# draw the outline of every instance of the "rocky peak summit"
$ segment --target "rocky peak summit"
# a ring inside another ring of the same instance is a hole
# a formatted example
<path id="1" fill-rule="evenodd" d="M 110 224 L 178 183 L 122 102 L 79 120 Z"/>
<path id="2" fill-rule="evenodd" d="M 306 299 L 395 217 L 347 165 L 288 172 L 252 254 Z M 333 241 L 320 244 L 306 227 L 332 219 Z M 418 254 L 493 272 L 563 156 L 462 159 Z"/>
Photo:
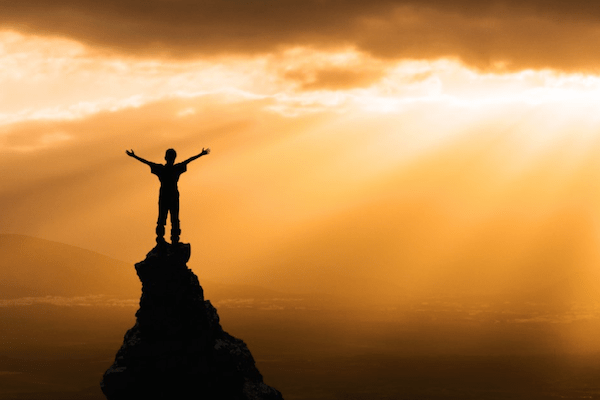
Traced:
<path id="1" fill-rule="evenodd" d="M 222 329 L 216 309 L 205 298 L 197 277 L 186 265 L 190 255 L 190 245 L 180 243 L 172 245 L 159 244 L 148 253 L 145 260 L 134 265 L 142 284 L 142 292 L 139 309 L 136 314 L 136 323 L 125 335 L 123 345 L 117 353 L 115 361 L 103 376 L 101 387 L 108 400 L 164 399 L 251 400 L 284 400 L 280 392 L 264 383 L 261 375 L 249 350 L 243 341 L 230 335 Z"/>

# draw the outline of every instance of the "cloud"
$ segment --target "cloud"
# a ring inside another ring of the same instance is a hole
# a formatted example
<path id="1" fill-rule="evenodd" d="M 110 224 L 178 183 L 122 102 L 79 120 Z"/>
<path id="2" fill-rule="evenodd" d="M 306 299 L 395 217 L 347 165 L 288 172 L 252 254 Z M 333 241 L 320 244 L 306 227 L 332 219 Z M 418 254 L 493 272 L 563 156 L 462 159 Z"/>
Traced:
<path id="1" fill-rule="evenodd" d="M 600 201 L 591 181 L 598 180 L 598 120 L 594 108 L 600 82 L 597 78 L 530 71 L 512 74 L 478 74 L 452 62 L 407 62 L 385 69 L 386 75 L 370 88 L 344 91 L 296 91 L 283 81 L 281 91 L 268 96 L 183 95 L 67 120 L 29 120 L 3 126 L 0 133 L 1 227 L 5 232 L 22 233 L 88 248 L 121 259 L 140 261 L 154 241 L 158 181 L 144 166 L 126 157 L 123 150 L 133 148 L 141 156 L 160 163 L 167 148 L 175 147 L 182 158 L 196 154 L 205 146 L 213 150 L 210 156 L 197 162 L 180 180 L 183 238 L 196 245 L 190 265 L 199 267 L 203 277 L 258 283 L 301 292 L 304 288 L 380 293 L 378 281 L 365 289 L 367 277 L 401 285 L 408 290 L 438 291 L 442 287 L 523 291 L 532 286 L 544 293 L 544 283 L 566 282 L 565 275 L 595 278 L 596 255 L 592 212 Z M 315 64 L 315 71 L 340 68 L 352 70 L 356 54 L 342 53 Z M 271 69 L 285 74 L 287 63 L 277 61 Z M 272 112 L 273 107 L 282 107 L 297 114 Z M 571 287 L 564 286 L 561 299 L 571 295 Z M 291 64 L 293 70 L 304 70 L 302 63 Z"/>
<path id="2" fill-rule="evenodd" d="M 347 89 L 361 87 L 367 87 L 376 82 L 384 75 L 382 71 L 358 71 L 341 68 L 331 68 L 329 69 L 321 69 L 308 73 L 304 71 L 290 71 L 285 74 L 286 78 L 299 81 L 302 89 L 308 90 L 325 89 L 333 90 L 342 89 Z"/>
<path id="3" fill-rule="evenodd" d="M 421 59 L 455 58 L 481 69 L 500 69 L 553 68 L 567 70 L 596 70 L 600 56 L 596 50 L 600 44 L 600 13 L 591 3 L 582 1 L 563 2 L 521 1 L 512 0 L 485 2 L 466 0 L 443 1 L 435 0 L 380 0 L 368 2 L 353 0 L 289 0 L 283 1 L 259 0 L 250 2 L 177 0 L 119 1 L 25 0 L 0 4 L 0 13 L 3 17 L 0 27 L 44 36 L 51 35 L 71 38 L 91 46 L 100 52 L 117 52 L 144 57 L 205 57 L 220 54 L 254 54 L 275 53 L 285 48 L 301 46 L 329 49 L 353 47 L 377 57 L 397 59 L 406 58 Z"/>
<path id="4" fill-rule="evenodd" d="M 321 51 L 306 47 L 297 47 L 262 56 L 221 56 L 208 60 L 145 60 L 125 55 L 102 56 L 72 40 L 44 38 L 0 31 L 0 63 L 2 70 L 0 80 L 3 90 L 0 94 L 0 125 L 36 120 L 62 120 L 83 118 L 89 115 L 134 107 L 167 99 L 199 97 L 214 94 L 233 99 L 259 99 L 272 101 L 271 110 L 287 115 L 297 115 L 304 112 L 315 113 L 334 107 L 340 109 L 353 104 L 373 110 L 394 112 L 408 103 L 427 98 L 449 96 L 461 101 L 467 99 L 497 103 L 518 98 L 535 102 L 560 101 L 572 96 L 574 102 L 593 102 L 598 92 L 598 77 L 580 74 L 561 74 L 554 71 L 523 71 L 516 73 L 481 73 L 457 62 L 445 60 L 423 61 L 382 59 L 349 47 L 333 51 Z M 188 117 L 192 111 L 188 106 L 173 111 L 179 118 Z M 14 145 L 25 150 L 19 139 L 12 139 Z M 45 141 L 58 140 L 56 132 L 45 132 L 55 136 Z M 0 144 L 5 141 L 0 131 Z"/>
<path id="5" fill-rule="evenodd" d="M 363 53 L 350 49 L 344 49 L 334 52 L 315 51 L 311 49 L 300 47 L 288 50 L 277 56 L 272 58 L 272 62 L 278 73 L 283 79 L 298 82 L 300 90 L 342 90 L 369 87 L 375 84 L 388 74 L 395 63 L 393 62 L 380 60 Z"/>

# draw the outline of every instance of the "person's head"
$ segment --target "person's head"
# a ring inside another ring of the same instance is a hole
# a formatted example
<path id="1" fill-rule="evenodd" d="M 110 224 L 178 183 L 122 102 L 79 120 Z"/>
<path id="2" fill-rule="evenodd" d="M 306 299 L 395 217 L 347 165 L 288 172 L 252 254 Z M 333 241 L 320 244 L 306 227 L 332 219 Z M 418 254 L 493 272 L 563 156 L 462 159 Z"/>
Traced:
<path id="1" fill-rule="evenodd" d="M 165 159 L 167 162 L 167 164 L 174 164 L 177 154 L 175 150 L 171 148 L 167 150 L 165 155 Z"/>

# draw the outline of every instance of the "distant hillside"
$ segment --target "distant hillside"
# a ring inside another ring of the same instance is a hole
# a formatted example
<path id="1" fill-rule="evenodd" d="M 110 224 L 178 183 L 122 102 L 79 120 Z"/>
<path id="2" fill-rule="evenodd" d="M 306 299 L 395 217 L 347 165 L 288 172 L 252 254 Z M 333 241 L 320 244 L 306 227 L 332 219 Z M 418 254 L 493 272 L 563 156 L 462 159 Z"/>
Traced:
<path id="1" fill-rule="evenodd" d="M 132 265 L 108 257 L 91 251 L 68 245 L 22 235 L 8 234 L 0 234 L 0 297 L 5 299 L 32 296 L 77 296 L 101 294 L 122 296 L 132 298 L 139 297 L 141 286 Z"/>
<path id="2" fill-rule="evenodd" d="M 113 259 L 95 252 L 64 244 L 23 235 L 9 234 L 0 234 L 0 299 L 47 296 L 62 296 L 67 297 L 96 295 L 100 294 L 135 299 L 140 298 L 141 286 L 132 264 Z M 256 286 L 244 285 L 232 285 L 200 279 L 207 299 L 217 300 L 238 298 L 253 299 L 285 298 L 294 296 Z M 138 258 L 142 259 L 146 254 L 140 254 Z"/>

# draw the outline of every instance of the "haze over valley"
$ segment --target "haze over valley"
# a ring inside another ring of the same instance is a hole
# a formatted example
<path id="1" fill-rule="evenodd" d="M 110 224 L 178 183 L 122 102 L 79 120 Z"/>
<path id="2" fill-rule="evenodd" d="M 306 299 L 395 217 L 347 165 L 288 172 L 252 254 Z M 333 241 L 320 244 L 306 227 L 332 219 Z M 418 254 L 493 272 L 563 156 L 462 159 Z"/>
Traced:
<path id="1" fill-rule="evenodd" d="M 574 398 L 581 395 L 595 396 L 599 355 L 595 334 L 600 327 L 600 306 L 588 303 L 553 304 L 536 302 L 534 298 L 513 302 L 500 301 L 494 296 L 445 296 L 420 297 L 400 296 L 382 301 L 356 301 L 338 294 L 318 293 L 285 293 L 257 286 L 202 281 L 202 269 L 193 265 L 205 290 L 205 296 L 218 308 L 223 327 L 232 334 L 244 338 L 267 382 L 283 391 L 290 399 L 399 398 L 409 395 L 438 399 L 453 398 L 552 398 L 558 395 Z M 103 399 L 97 379 L 110 364 L 126 330 L 132 327 L 141 289 L 131 265 L 79 248 L 19 235 L 0 235 L 0 246 L 9 256 L 12 269 L 2 263 L 1 271 L 10 271 L 12 278 L 29 284 L 5 293 L 0 300 L 1 328 L 0 399 Z M 31 272 L 43 269 L 57 280 L 50 286 L 48 280 L 27 279 Z M 60 284 L 63 273 L 78 282 L 78 286 Z M 115 290 L 117 281 L 123 285 Z"/>

